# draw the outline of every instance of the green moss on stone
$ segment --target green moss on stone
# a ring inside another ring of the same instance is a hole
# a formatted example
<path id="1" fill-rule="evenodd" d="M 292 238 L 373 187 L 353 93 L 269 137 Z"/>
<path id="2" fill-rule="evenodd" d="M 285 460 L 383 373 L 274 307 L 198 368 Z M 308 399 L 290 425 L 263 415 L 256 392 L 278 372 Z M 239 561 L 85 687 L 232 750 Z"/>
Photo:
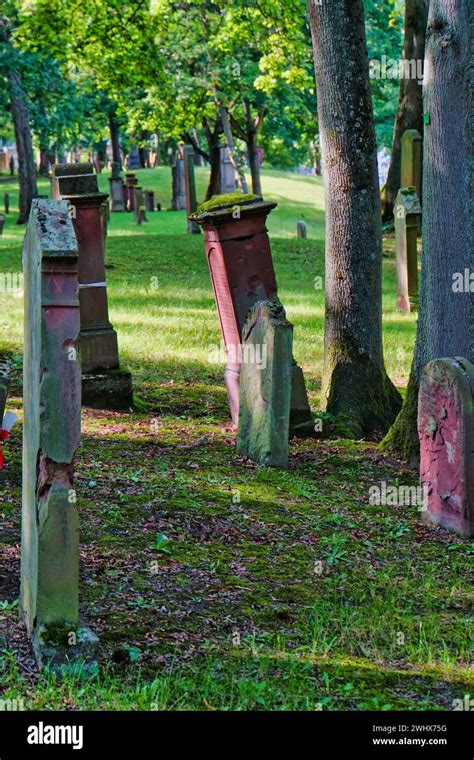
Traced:
<path id="1" fill-rule="evenodd" d="M 234 193 L 215 195 L 205 202 L 200 205 L 197 210 L 196 215 L 203 214 L 223 208 L 231 207 L 237 205 L 243 205 L 250 202 L 261 200 L 260 196 L 251 193 L 243 194 L 239 192 Z"/>

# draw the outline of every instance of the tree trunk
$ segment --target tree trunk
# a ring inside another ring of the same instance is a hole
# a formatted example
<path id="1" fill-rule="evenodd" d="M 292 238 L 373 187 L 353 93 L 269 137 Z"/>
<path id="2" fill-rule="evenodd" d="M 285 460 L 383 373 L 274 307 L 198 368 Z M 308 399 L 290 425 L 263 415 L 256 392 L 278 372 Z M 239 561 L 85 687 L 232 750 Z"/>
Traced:
<path id="1" fill-rule="evenodd" d="M 338 0 L 320 5 L 311 0 L 309 4 L 315 63 L 318 109 L 323 158 L 326 199 L 326 289 L 325 354 L 321 404 L 335 416 L 338 433 L 357 438 L 386 432 L 400 409 L 402 399 L 385 372 L 382 343 L 382 300 L 381 295 L 382 249 L 381 216 L 374 122 L 370 91 L 369 71 L 362 0 Z"/>
<path id="2" fill-rule="evenodd" d="M 20 72 L 10 67 L 7 73 L 9 83 L 11 111 L 14 127 L 15 139 L 18 155 L 19 197 L 19 216 L 16 224 L 25 224 L 28 220 L 32 199 L 38 195 L 37 189 L 36 170 L 34 159 L 27 101 L 23 90 Z"/>
<path id="3" fill-rule="evenodd" d="M 257 153 L 258 135 L 254 129 L 248 134 L 247 147 L 248 145 L 249 164 L 251 173 L 252 187 L 252 192 L 256 195 L 262 196 L 261 178 L 259 158 Z"/>
<path id="4" fill-rule="evenodd" d="M 383 193 L 383 202 L 382 215 L 383 221 L 389 221 L 393 216 L 393 211 L 401 180 L 401 139 L 406 129 L 416 129 L 423 136 L 423 117 L 422 84 L 418 79 L 410 76 L 401 78 L 400 83 L 398 112 L 396 118 L 391 158 L 386 184 Z M 428 14 L 429 0 L 406 0 L 404 30 L 404 39 L 403 60 L 408 61 L 423 61 L 425 53 L 425 42 Z"/>
<path id="5" fill-rule="evenodd" d="M 223 106 L 219 108 L 224 134 L 226 140 L 231 162 L 236 172 L 237 183 L 241 192 L 246 194 L 249 192 L 241 160 L 239 158 L 234 142 L 231 128 L 229 115 L 227 109 Z"/>
<path id="6" fill-rule="evenodd" d="M 412 463 L 419 457 L 419 444 L 417 432 L 417 414 L 419 379 L 423 367 L 434 358 L 461 357 L 474 362 L 474 296 L 465 283 L 459 290 L 459 280 L 465 280 L 465 272 L 474 273 L 473 216 L 473 167 L 468 158 L 471 154 L 474 135 L 474 118 L 470 79 L 472 36 L 474 8 L 470 0 L 431 0 L 428 24 L 425 63 L 424 112 L 429 119 L 424 128 L 424 160 L 423 171 L 424 199 L 422 228 L 423 244 L 418 325 L 414 359 L 403 409 L 382 446 Z"/>
<path id="7" fill-rule="evenodd" d="M 47 147 L 40 147 L 40 157 L 39 174 L 42 176 L 49 177 L 50 157 L 50 153 Z"/>
<path id="8" fill-rule="evenodd" d="M 111 112 L 109 116 L 109 128 L 111 141 L 112 155 L 112 159 L 113 163 L 112 172 L 114 176 L 118 176 L 122 169 L 122 163 L 120 147 L 119 132 L 119 126 L 115 114 Z"/>
<path id="9" fill-rule="evenodd" d="M 220 195 L 220 189 L 221 174 L 220 169 L 220 145 L 219 138 L 222 131 L 222 125 L 219 117 L 215 123 L 213 131 L 206 120 L 203 125 L 208 145 L 208 152 L 210 168 L 210 176 L 205 198 L 206 202 L 214 195 Z"/>

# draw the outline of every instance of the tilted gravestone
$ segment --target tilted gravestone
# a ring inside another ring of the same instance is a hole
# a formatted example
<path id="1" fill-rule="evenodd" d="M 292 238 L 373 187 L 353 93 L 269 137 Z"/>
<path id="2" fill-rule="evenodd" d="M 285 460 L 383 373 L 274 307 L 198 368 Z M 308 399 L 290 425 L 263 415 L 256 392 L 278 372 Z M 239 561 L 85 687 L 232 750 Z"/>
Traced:
<path id="1" fill-rule="evenodd" d="M 293 326 L 287 321 L 282 305 L 275 301 L 259 301 L 248 312 L 242 334 L 239 423 L 237 441 L 237 449 L 238 453 L 264 465 L 286 468 L 288 463 L 288 446 L 291 391 L 292 353 L 292 342 Z"/>
<path id="2" fill-rule="evenodd" d="M 78 292 L 78 246 L 66 201 L 34 200 L 23 249 L 24 283 L 24 376 L 23 473 L 21 574 L 21 606 L 27 628 L 39 663 L 57 665 L 79 658 L 95 658 L 98 640 L 89 630 L 80 624 L 78 610 L 79 527 L 74 484 L 74 458 L 80 441 L 81 419 L 81 377 L 78 346 L 80 319 Z"/>
<path id="3" fill-rule="evenodd" d="M 419 201 L 421 197 L 422 158 L 422 139 L 420 133 L 415 129 L 411 129 L 405 131 L 402 137 L 401 144 L 401 181 L 400 188 L 414 187 Z"/>
<path id="4" fill-rule="evenodd" d="M 108 196 L 98 191 L 97 178 L 90 163 L 57 165 L 53 167 L 52 194 L 55 199 L 69 200 L 71 205 L 71 216 L 79 244 L 79 291 L 81 322 L 80 345 L 83 376 L 82 383 L 82 398 L 85 405 L 99 408 L 122 409 L 131 408 L 133 400 L 131 373 L 120 368 L 117 335 L 109 320 L 105 262 L 105 221 L 102 210 L 103 205 Z"/>
<path id="5" fill-rule="evenodd" d="M 194 166 L 194 151 L 191 145 L 183 145 L 184 172 L 186 201 L 187 223 L 187 231 L 191 234 L 200 234 L 201 230 L 198 224 L 189 217 L 196 212 L 197 206 Z"/>
<path id="6" fill-rule="evenodd" d="M 418 431 L 420 442 L 420 477 L 427 501 L 423 514 L 425 520 L 465 536 L 472 536 L 474 532 L 474 365 L 463 358 L 445 358 L 435 360 L 426 365 L 421 375 L 418 405 Z"/>
<path id="7" fill-rule="evenodd" d="M 232 163 L 229 150 L 227 145 L 220 145 L 220 190 L 221 194 L 235 193 L 237 189 L 236 170 Z"/>
<path id="8" fill-rule="evenodd" d="M 239 402 L 240 364 L 235 361 L 235 354 L 241 343 L 242 330 L 248 311 L 259 300 L 277 300 L 277 287 L 266 223 L 267 216 L 277 203 L 264 202 L 260 196 L 238 194 L 218 196 L 201 205 L 193 219 L 203 227 L 206 253 L 222 331 L 227 353 L 227 363 L 224 377 L 232 420 L 235 426 L 238 422 Z M 293 359 L 291 376 L 292 384 L 290 423 L 290 434 L 308 435 L 314 433 L 313 424 L 302 369 Z"/>
<path id="9" fill-rule="evenodd" d="M 421 207 L 414 187 L 401 188 L 397 195 L 395 206 L 395 228 L 397 272 L 397 308 L 408 313 L 417 309 L 419 300 L 418 285 L 418 264 L 417 241 L 421 215 Z"/>

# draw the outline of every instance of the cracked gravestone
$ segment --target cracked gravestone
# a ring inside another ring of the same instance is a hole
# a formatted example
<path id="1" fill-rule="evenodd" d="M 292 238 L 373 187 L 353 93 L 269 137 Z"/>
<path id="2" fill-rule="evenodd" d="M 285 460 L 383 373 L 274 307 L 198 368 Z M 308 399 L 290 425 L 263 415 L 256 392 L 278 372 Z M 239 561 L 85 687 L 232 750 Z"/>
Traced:
<path id="1" fill-rule="evenodd" d="M 33 200 L 23 249 L 24 283 L 24 402 L 21 571 L 21 609 L 39 664 L 55 667 L 77 661 L 95 661 L 98 639 L 80 622 L 78 610 L 79 529 L 74 480 L 74 459 L 80 441 L 81 419 L 81 376 L 78 346 L 80 327 L 80 315 L 78 295 L 78 245 L 66 201 Z"/>
<path id="2" fill-rule="evenodd" d="M 417 310 L 419 301 L 418 284 L 418 265 L 417 242 L 418 233 L 421 217 L 421 207 L 414 187 L 401 188 L 397 195 L 395 206 L 395 227 L 397 274 L 397 305 L 398 309 L 407 313 Z"/>
<path id="3" fill-rule="evenodd" d="M 420 442 L 420 479 L 425 492 L 426 505 L 423 514 L 425 520 L 465 536 L 472 536 L 474 529 L 474 365 L 463 358 L 445 358 L 432 361 L 423 369 L 420 384 L 418 410 L 418 431 Z"/>
<path id="4" fill-rule="evenodd" d="M 237 440 L 237 450 L 239 454 L 267 466 L 286 468 L 288 463 L 288 446 L 291 391 L 292 357 L 292 343 L 293 327 L 286 319 L 285 312 L 279 301 L 259 301 L 249 310 L 242 333 L 239 422 Z"/>

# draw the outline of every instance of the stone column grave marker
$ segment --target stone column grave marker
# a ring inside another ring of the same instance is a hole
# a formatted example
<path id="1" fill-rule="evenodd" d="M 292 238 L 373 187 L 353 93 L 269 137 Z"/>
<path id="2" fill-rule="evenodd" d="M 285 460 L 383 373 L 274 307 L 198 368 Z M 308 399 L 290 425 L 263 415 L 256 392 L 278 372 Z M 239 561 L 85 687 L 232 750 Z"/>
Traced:
<path id="1" fill-rule="evenodd" d="M 34 200 L 32 207 L 23 249 L 24 281 L 25 290 L 23 472 L 21 576 L 21 609 L 39 664 L 55 667 L 78 660 L 95 660 L 99 639 L 80 623 L 78 609 L 79 528 L 74 483 L 74 461 L 81 430 L 81 376 L 78 346 L 80 319 L 78 292 L 78 246 L 66 201 Z"/>
<path id="2" fill-rule="evenodd" d="M 408 187 L 399 189 L 395 205 L 395 228 L 397 272 L 397 305 L 398 309 L 407 313 L 418 309 L 419 294 L 418 289 L 418 265 L 417 240 L 421 216 L 421 207 L 414 187 Z"/>

